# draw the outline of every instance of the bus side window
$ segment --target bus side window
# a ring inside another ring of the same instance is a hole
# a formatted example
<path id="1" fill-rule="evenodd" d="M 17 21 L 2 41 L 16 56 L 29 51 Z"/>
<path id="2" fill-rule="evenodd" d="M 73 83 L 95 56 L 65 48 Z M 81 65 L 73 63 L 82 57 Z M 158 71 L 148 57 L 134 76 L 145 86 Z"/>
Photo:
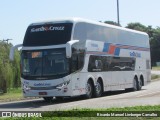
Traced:
<path id="1" fill-rule="evenodd" d="M 95 65 L 96 68 L 101 70 L 102 72 L 103 70 L 103 65 L 101 60 L 95 60 L 95 63 L 96 67 Z M 96 66 L 96 64 L 97 64 L 97 65 Z"/>
<path id="2" fill-rule="evenodd" d="M 71 64 L 72 68 L 71 67 L 71 72 L 74 72 L 78 70 L 78 58 L 77 54 L 72 54 L 71 62 L 72 60 Z"/>
<path id="3" fill-rule="evenodd" d="M 76 54 L 72 54 L 72 69 L 71 67 L 72 71 L 73 72 L 74 72 L 82 68 L 84 63 L 84 53 L 74 53 Z"/>
<path id="4" fill-rule="evenodd" d="M 78 69 L 81 69 L 83 67 L 84 63 L 84 53 L 82 52 L 78 54 Z"/>

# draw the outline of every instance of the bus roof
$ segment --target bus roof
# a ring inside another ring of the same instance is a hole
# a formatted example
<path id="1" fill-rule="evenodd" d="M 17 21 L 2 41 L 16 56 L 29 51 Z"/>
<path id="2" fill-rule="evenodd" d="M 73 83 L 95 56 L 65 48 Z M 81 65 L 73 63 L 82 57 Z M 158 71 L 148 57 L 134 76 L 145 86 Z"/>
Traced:
<path id="1" fill-rule="evenodd" d="M 97 25 L 104 26 L 111 28 L 113 28 L 117 29 L 131 32 L 141 34 L 148 36 L 148 34 L 144 32 L 139 31 L 126 28 L 114 25 L 108 24 L 101 22 L 90 20 L 81 18 L 73 17 L 74 18 L 69 18 L 57 19 L 42 21 L 33 23 L 28 26 L 36 25 L 40 25 L 48 23 L 75 23 L 82 22 L 89 23 Z"/>

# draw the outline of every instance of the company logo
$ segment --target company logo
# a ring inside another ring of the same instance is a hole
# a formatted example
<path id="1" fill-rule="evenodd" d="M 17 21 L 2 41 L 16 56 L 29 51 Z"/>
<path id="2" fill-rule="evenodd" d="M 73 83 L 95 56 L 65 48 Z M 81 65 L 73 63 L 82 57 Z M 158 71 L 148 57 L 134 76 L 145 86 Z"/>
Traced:
<path id="1" fill-rule="evenodd" d="M 51 86 L 51 83 L 34 83 L 34 86 Z"/>
<path id="2" fill-rule="evenodd" d="M 91 42 L 91 46 L 94 47 L 98 47 L 98 44 L 92 43 Z"/>
<path id="3" fill-rule="evenodd" d="M 24 81 L 25 86 L 26 85 L 29 85 L 29 82 L 28 81 Z"/>
<path id="4" fill-rule="evenodd" d="M 141 54 L 137 52 L 130 52 L 130 56 L 133 57 L 141 57 Z"/>
<path id="5" fill-rule="evenodd" d="M 51 31 L 61 31 L 65 29 L 65 27 L 64 26 L 56 27 L 52 26 L 48 27 L 41 26 L 43 27 L 37 28 L 33 28 L 32 27 L 31 32 L 38 32 Z"/>
<path id="6" fill-rule="evenodd" d="M 11 112 L 2 112 L 2 117 L 11 117 Z"/>
<path id="7" fill-rule="evenodd" d="M 42 113 L 40 112 L 29 112 L 25 111 L 27 112 L 23 111 L 25 112 L 18 111 L 20 112 L 16 111 L 18 112 L 14 111 L 16 112 L 0 112 L 0 117 L 6 117 L 4 118 L 8 117 L 12 118 L 10 117 L 23 118 L 26 117 L 24 118 L 29 117 L 42 117 Z"/>

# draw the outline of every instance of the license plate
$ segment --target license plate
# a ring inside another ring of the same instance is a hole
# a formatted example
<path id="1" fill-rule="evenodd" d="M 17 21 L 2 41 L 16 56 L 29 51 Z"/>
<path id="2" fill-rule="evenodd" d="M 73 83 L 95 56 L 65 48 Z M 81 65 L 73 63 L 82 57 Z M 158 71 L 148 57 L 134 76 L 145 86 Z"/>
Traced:
<path id="1" fill-rule="evenodd" d="M 47 95 L 47 92 L 39 92 L 39 95 Z"/>

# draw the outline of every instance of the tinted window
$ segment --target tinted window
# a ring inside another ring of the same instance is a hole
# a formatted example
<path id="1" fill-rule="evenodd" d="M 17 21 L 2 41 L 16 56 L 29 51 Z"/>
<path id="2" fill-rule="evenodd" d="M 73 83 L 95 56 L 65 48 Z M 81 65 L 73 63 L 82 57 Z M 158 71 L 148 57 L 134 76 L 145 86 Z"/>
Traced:
<path id="1" fill-rule="evenodd" d="M 41 50 L 27 51 L 22 51 L 21 58 L 21 69 L 22 69 L 21 73 L 23 78 L 28 79 L 48 79 L 59 78 L 64 76 L 69 73 L 69 62 L 67 58 L 66 60 L 65 49 L 50 49 L 48 50 Z"/>
<path id="2" fill-rule="evenodd" d="M 123 57 L 119 57 L 103 56 L 97 56 L 91 55 L 89 60 L 88 71 L 91 72 L 109 71 L 133 71 L 135 68 L 135 58 Z"/>
<path id="3" fill-rule="evenodd" d="M 109 69 L 112 71 L 131 71 L 135 69 L 135 58 L 121 57 L 112 57 L 111 59 L 111 63 Z"/>
<path id="4" fill-rule="evenodd" d="M 93 72 L 104 71 L 106 67 L 107 66 L 103 66 L 107 63 L 104 63 L 108 61 L 104 61 L 105 57 L 101 56 L 92 56 L 94 55 L 90 56 L 88 70 L 89 72 Z"/>
<path id="5" fill-rule="evenodd" d="M 72 54 L 71 63 L 71 72 L 74 72 L 78 70 L 78 55 L 76 54 Z"/>
<path id="6" fill-rule="evenodd" d="M 80 22 L 82 23 L 77 23 L 75 27 L 74 32 L 73 38 L 75 39 L 84 40 L 90 40 L 101 41 L 109 43 L 118 44 L 128 45 L 142 47 L 148 47 L 149 49 L 149 41 L 148 36 L 132 32 L 124 30 L 117 29 L 109 27 L 88 23 Z"/>
<path id="7" fill-rule="evenodd" d="M 84 62 L 85 51 L 84 46 L 86 45 L 82 45 L 81 42 L 79 42 L 72 45 L 72 56 L 71 60 L 72 64 L 71 62 L 72 70 L 72 72 L 74 72 L 83 68 Z"/>
<path id="8" fill-rule="evenodd" d="M 56 24 L 49 24 L 39 25 L 29 26 L 26 32 L 26 36 L 25 34 L 23 45 L 26 46 L 43 46 L 52 45 L 65 44 L 71 39 L 72 23 L 60 23 Z"/>
<path id="9" fill-rule="evenodd" d="M 87 28 L 86 30 L 86 24 L 84 23 L 77 23 L 75 26 L 74 30 L 73 39 L 75 39 L 76 41 L 76 39 L 81 41 L 85 41 L 86 40 L 87 30 L 86 32 Z"/>

